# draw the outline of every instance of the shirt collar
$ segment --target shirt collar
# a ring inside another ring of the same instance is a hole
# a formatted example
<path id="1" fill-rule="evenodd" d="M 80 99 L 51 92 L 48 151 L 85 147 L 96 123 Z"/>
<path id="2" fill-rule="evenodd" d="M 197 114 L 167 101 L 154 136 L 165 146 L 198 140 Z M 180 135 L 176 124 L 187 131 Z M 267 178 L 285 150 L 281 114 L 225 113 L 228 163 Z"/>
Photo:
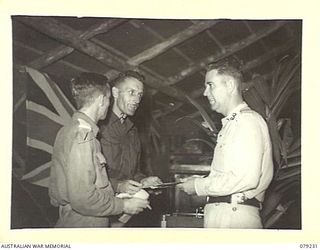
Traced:
<path id="1" fill-rule="evenodd" d="M 110 117 L 109 120 L 110 118 L 110 123 L 112 124 L 119 124 L 119 123 L 124 125 L 126 125 L 124 126 L 128 128 L 128 131 L 133 125 L 133 124 L 127 115 L 123 122 L 121 122 L 120 118 L 113 112 L 115 111 L 111 111 Z M 119 125 L 115 125 L 117 126 Z"/>
<path id="2" fill-rule="evenodd" d="M 115 115 L 119 119 L 121 123 L 124 123 L 125 119 L 126 121 L 127 115 L 127 114 L 120 112 L 116 112 L 118 111 L 114 108 L 112 110 L 112 111 Z M 116 106 L 112 106 L 114 107 L 115 107 Z"/>
<path id="3" fill-rule="evenodd" d="M 82 119 L 88 123 L 89 123 L 89 124 L 92 129 L 92 132 L 93 130 L 95 136 L 96 136 L 99 130 L 99 128 L 98 127 L 90 117 L 83 113 L 78 111 L 76 111 L 73 115 L 72 119 L 74 120 L 81 119 Z"/>
<path id="4" fill-rule="evenodd" d="M 223 127 L 228 121 L 233 120 L 234 120 L 237 114 L 239 114 L 242 109 L 248 107 L 247 103 L 245 102 L 240 103 L 238 106 L 236 106 L 231 112 L 230 111 L 228 115 L 221 120 L 222 122 Z"/>

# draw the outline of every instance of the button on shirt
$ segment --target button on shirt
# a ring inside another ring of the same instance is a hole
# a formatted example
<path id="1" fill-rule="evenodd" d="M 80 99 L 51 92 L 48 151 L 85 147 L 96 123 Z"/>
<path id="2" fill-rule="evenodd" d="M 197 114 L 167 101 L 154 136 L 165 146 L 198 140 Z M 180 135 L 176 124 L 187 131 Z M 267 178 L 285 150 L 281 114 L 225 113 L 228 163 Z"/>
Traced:
<path id="1" fill-rule="evenodd" d="M 82 113 L 76 112 L 73 116 L 69 124 L 65 126 L 58 132 L 55 143 L 52 157 L 52 161 L 49 190 L 50 201 L 55 206 L 59 206 L 60 214 L 56 227 L 104 227 L 109 225 L 106 216 L 120 214 L 123 209 L 123 201 L 115 197 L 105 169 L 105 159 L 101 152 L 100 144 L 96 138 L 98 127 L 89 117 Z"/>
<path id="2" fill-rule="evenodd" d="M 204 178 L 199 178 L 195 180 L 195 187 L 197 195 L 202 196 L 223 196 L 241 192 L 245 194 L 246 198 L 250 199 L 254 197 L 263 202 L 264 194 L 272 179 L 273 173 L 272 148 L 267 125 L 263 118 L 256 112 L 249 108 L 247 104 L 243 102 L 234 109 L 229 115 L 222 119 L 222 128 L 219 133 L 209 176 Z"/>

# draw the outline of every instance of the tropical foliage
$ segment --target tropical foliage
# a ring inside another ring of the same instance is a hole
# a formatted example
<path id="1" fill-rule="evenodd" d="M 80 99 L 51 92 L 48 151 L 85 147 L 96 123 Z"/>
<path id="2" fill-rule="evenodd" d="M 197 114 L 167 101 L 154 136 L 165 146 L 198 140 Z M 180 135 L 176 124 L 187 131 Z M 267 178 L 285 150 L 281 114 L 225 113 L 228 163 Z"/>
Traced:
<path id="1" fill-rule="evenodd" d="M 272 76 L 271 83 L 267 81 L 265 77 L 258 76 L 254 76 L 252 82 L 248 85 L 244 91 L 244 95 L 245 99 L 251 107 L 264 116 L 268 124 L 273 147 L 274 167 L 275 172 L 273 181 L 267 193 L 262 214 L 265 228 L 272 228 L 284 213 L 285 214 L 292 205 L 300 201 L 301 161 L 301 139 L 294 135 L 292 131 L 290 117 L 283 117 L 284 113 L 284 109 L 289 99 L 294 94 L 300 94 L 301 84 L 300 55 L 294 56 L 285 56 L 280 61 Z M 298 116 L 294 119 L 300 119 Z"/>

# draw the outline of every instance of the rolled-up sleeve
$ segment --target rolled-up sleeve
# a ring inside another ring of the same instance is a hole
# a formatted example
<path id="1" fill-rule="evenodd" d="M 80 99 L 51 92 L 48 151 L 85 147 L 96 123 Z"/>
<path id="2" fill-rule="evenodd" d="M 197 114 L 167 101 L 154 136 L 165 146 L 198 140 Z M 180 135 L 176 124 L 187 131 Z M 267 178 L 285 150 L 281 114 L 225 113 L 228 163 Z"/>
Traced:
<path id="1" fill-rule="evenodd" d="M 81 214 L 92 216 L 106 216 L 120 214 L 123 210 L 123 201 L 115 197 L 112 193 L 107 190 L 107 187 L 98 187 L 95 183 L 97 176 L 95 169 L 95 162 L 93 148 L 94 140 L 79 143 L 76 139 L 71 146 L 70 154 L 68 160 L 66 172 L 68 193 L 70 202 L 72 208 Z"/>
<path id="2" fill-rule="evenodd" d="M 253 189 L 258 186 L 261 173 L 261 166 L 264 148 L 263 135 L 260 127 L 255 117 L 249 114 L 250 115 L 243 115 L 236 121 L 231 121 L 235 123 L 232 134 L 232 138 L 227 138 L 225 143 L 217 146 L 215 153 L 211 172 L 209 176 L 205 178 L 200 178 L 195 180 L 195 188 L 198 195 L 222 196 Z"/>

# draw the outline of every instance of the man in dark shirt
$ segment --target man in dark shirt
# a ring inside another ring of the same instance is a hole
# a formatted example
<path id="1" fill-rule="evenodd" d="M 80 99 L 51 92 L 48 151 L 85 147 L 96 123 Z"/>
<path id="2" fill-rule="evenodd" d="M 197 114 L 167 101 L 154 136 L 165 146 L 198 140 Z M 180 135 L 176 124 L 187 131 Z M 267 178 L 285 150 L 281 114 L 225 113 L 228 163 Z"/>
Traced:
<path id="1" fill-rule="evenodd" d="M 140 164 L 141 148 L 141 144 L 137 129 L 128 117 L 134 115 L 142 98 L 144 88 L 143 83 L 144 79 L 143 76 L 133 71 L 128 71 L 120 75 L 113 81 L 112 93 L 114 100 L 112 111 L 102 123 L 100 128 L 101 134 L 101 139 L 102 151 L 106 159 L 108 167 L 108 175 L 115 191 L 119 193 L 124 193 L 134 194 L 142 188 L 153 186 L 162 183 L 158 177 L 154 176 L 147 176 L 141 172 Z"/>

